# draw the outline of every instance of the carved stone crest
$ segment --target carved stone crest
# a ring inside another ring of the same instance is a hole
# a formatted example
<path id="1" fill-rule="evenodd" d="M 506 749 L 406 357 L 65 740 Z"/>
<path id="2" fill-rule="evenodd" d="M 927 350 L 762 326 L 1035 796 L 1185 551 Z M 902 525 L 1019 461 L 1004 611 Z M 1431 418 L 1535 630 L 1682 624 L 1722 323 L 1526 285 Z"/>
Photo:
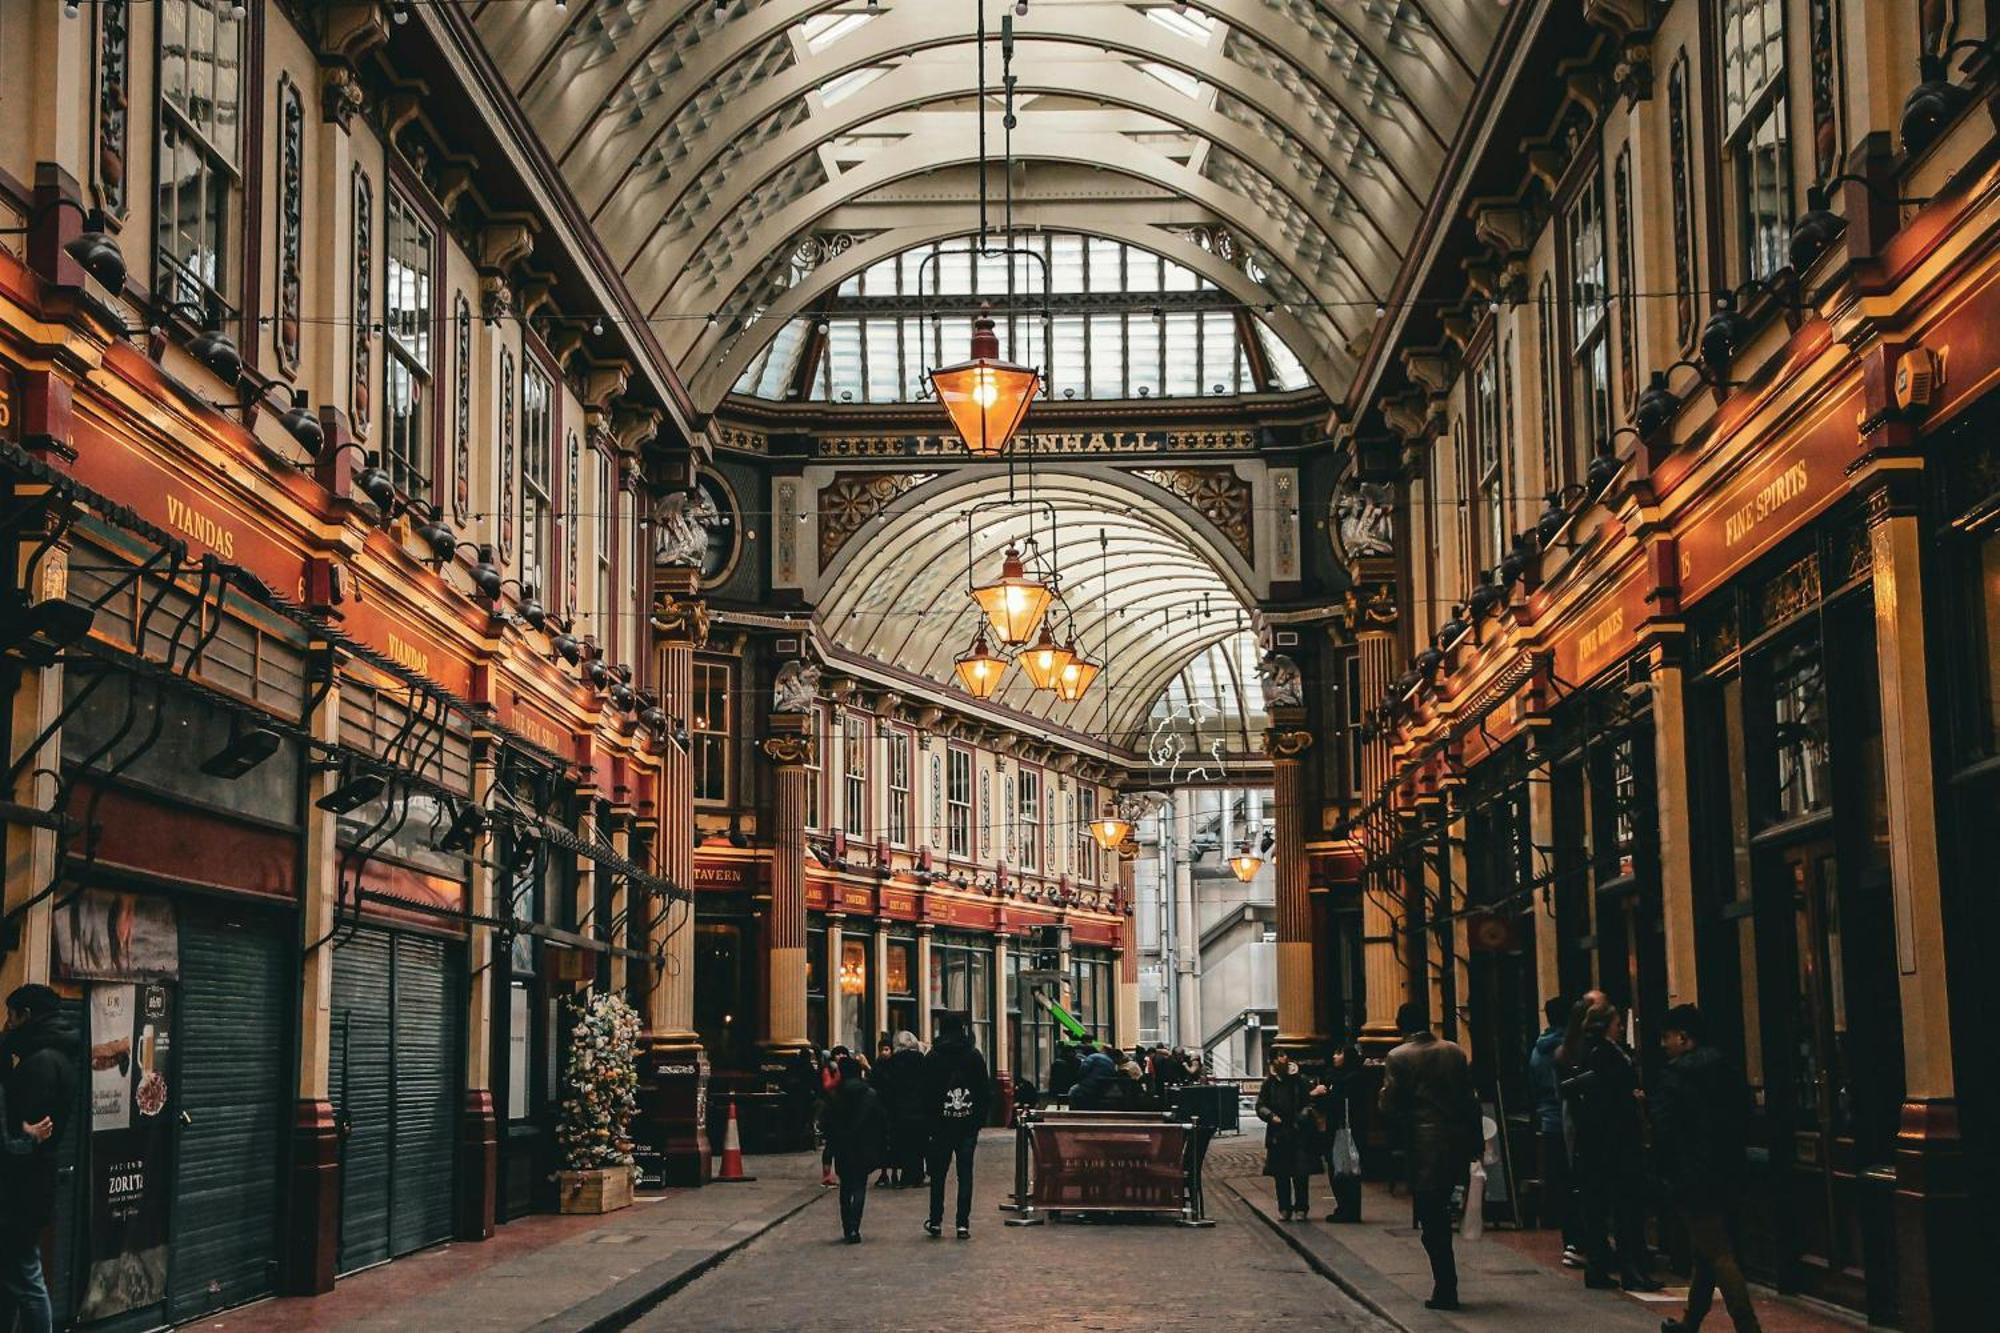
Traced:
<path id="1" fill-rule="evenodd" d="M 1303 707 L 1303 679 L 1298 665 L 1288 656 L 1272 653 L 1261 659 L 1258 670 L 1264 686 L 1266 707 Z"/>
<path id="2" fill-rule="evenodd" d="M 821 672 L 817 665 L 800 659 L 785 663 L 779 670 L 772 686 L 772 710 L 781 713 L 803 713 L 810 710 L 817 695 Z"/>
<path id="3" fill-rule="evenodd" d="M 663 565 L 700 568 L 709 549 L 711 530 L 722 525 L 722 517 L 713 501 L 703 489 L 698 487 L 668 492 L 656 505 L 653 516 L 656 535 L 656 561 Z"/>
<path id="4" fill-rule="evenodd" d="M 661 594 L 655 604 L 652 617 L 653 628 L 661 634 L 678 641 L 685 641 L 699 646 L 707 641 L 710 624 L 709 609 L 705 601 L 697 597 L 681 597 L 670 592 Z"/>
<path id="5" fill-rule="evenodd" d="M 1393 553 L 1393 489 L 1385 483 L 1356 483 L 1337 489 L 1330 503 L 1331 530 L 1336 538 L 1335 555 L 1345 560 Z"/>

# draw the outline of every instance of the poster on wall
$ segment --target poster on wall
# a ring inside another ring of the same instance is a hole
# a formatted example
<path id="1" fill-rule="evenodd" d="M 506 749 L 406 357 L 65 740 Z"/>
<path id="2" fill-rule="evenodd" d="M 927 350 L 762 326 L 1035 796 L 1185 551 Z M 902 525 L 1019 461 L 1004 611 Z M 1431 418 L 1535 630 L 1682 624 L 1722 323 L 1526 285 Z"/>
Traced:
<path id="1" fill-rule="evenodd" d="M 63 979 L 79 981 L 135 981 L 175 979 L 178 975 L 178 941 L 173 900 L 150 895 L 91 889 L 73 895 L 54 913 L 57 972 Z"/>
<path id="2" fill-rule="evenodd" d="M 89 987 L 89 1081 L 90 1111 L 88 1272 L 77 1318 L 88 1322 L 156 1304 L 166 1297 L 170 1204 L 172 1045 L 173 990 L 167 983 L 141 982 L 96 982 Z"/>

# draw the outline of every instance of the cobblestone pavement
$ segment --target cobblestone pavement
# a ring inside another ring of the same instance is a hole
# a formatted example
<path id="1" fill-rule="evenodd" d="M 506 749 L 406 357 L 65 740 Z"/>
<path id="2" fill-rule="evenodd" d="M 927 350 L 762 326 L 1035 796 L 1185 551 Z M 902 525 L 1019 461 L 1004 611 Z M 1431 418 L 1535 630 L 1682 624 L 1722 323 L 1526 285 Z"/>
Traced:
<path id="1" fill-rule="evenodd" d="M 873 1190 L 867 1206 L 861 1246 L 840 1244 L 837 1200 L 830 1197 L 798 1214 L 666 1301 L 634 1326 L 643 1330 L 769 1330 L 832 1326 L 871 1330 L 1216 1330 L 1250 1325 L 1375 1332 L 1390 1329 L 1309 1268 L 1224 1189 L 1208 1191 L 1213 1228 L 1193 1230 L 1151 1220 L 1009 1228 L 997 1207 L 1011 1187 L 1011 1136 L 990 1131 L 980 1144 L 972 1240 L 930 1239 L 922 1233 L 928 1190 Z M 1241 1169 L 1240 1154 L 1217 1145 L 1231 1169 Z"/>

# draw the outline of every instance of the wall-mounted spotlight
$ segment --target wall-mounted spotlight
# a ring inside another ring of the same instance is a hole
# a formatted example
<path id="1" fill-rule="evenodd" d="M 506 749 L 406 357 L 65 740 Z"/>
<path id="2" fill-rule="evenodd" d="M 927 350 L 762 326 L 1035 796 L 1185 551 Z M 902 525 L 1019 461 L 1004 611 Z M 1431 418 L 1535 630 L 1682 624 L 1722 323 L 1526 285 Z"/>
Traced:
<path id="1" fill-rule="evenodd" d="M 27 224 L 18 228 L 0 229 L 0 235 L 26 235 L 49 213 L 65 207 L 74 209 L 83 216 L 81 233 L 62 245 L 64 252 L 94 279 L 114 294 L 122 293 L 126 282 L 128 268 L 121 251 L 109 234 L 109 221 L 101 209 L 87 207 L 73 199 L 58 196 L 30 214 Z M 75 17 L 76 8 L 73 3 L 66 3 L 65 17 Z"/>
<path id="2" fill-rule="evenodd" d="M 430 551 L 429 562 L 439 569 L 454 558 L 460 544 L 453 529 L 445 520 L 442 506 L 431 503 L 422 522 L 417 525 L 414 533 Z"/>
<path id="3" fill-rule="evenodd" d="M 1923 54 L 1919 59 L 1920 81 L 1907 97 L 1902 110 L 1899 128 L 1905 151 L 1912 156 L 1920 154 L 1940 137 L 1946 128 L 1972 99 L 1971 90 L 1951 82 L 1949 61 L 1962 50 L 1992 50 L 1992 38 L 1963 40 L 1952 43 L 1941 52 Z"/>
<path id="4" fill-rule="evenodd" d="M 434 845 L 436 850 L 449 853 L 461 853 L 469 850 L 476 839 L 486 831 L 491 822 L 488 812 L 479 804 L 466 803 L 456 807 L 450 824 Z"/>
<path id="5" fill-rule="evenodd" d="M 386 789 L 386 779 L 373 772 L 348 776 L 337 786 L 314 802 L 315 807 L 337 815 L 347 813 L 381 796 Z"/>
<path id="6" fill-rule="evenodd" d="M 227 780 L 234 780 L 245 775 L 273 756 L 282 745 L 282 738 L 277 731 L 264 726 L 244 727 L 239 719 L 232 718 L 230 739 L 222 748 L 199 764 L 200 771 L 207 776 Z"/>

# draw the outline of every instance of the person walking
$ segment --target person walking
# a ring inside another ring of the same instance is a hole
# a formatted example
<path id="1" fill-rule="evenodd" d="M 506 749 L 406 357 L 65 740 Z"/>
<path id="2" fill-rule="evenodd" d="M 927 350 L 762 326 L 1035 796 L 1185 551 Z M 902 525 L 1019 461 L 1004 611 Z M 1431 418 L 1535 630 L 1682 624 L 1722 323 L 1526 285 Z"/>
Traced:
<path id="1" fill-rule="evenodd" d="M 822 1119 L 827 1145 L 838 1179 L 841 1220 L 844 1240 L 850 1244 L 859 1243 L 870 1173 L 884 1160 L 889 1123 L 878 1092 L 867 1083 L 860 1060 L 844 1055 L 837 1060 L 837 1078 Z"/>
<path id="2" fill-rule="evenodd" d="M 1586 1255 L 1585 1286 L 1603 1289 L 1619 1286 L 1630 1292 L 1657 1292 L 1662 1286 L 1649 1275 L 1644 1232 L 1645 1175 L 1642 1104 L 1636 1064 L 1621 1043 L 1623 1017 L 1617 1006 L 1600 998 L 1574 1012 L 1562 1048 L 1573 1070 L 1560 1086 L 1567 1101 L 1574 1130 L 1574 1167 L 1581 1206 L 1580 1226 Z M 1612 1278 L 1614 1233 L 1618 1279 Z"/>
<path id="3" fill-rule="evenodd" d="M 974 1184 L 973 1169 L 978 1136 L 990 1113 L 992 1090 L 987 1063 L 966 1031 L 962 1016 L 948 1012 L 938 1019 L 938 1036 L 925 1060 L 926 1104 L 930 1122 L 930 1209 L 923 1229 L 934 1239 L 941 1234 L 946 1168 L 951 1165 L 956 1171 L 956 1238 L 969 1239 Z"/>
<path id="4" fill-rule="evenodd" d="M 1655 1095 L 1649 1102 L 1661 1181 L 1668 1201 L 1685 1225 L 1694 1257 L 1689 1292 L 1681 1319 L 1664 1321 L 1661 1333 L 1694 1333 L 1708 1314 L 1718 1285 L 1736 1333 L 1761 1329 L 1735 1250 L 1750 1100 L 1745 1080 L 1717 1049 L 1707 1044 L 1705 1019 L 1696 1005 L 1682 1004 L 1670 1010 L 1661 1024 L 1663 1045 L 1669 1058 Z"/>
<path id="5" fill-rule="evenodd" d="M 1585 1263 L 1571 1174 L 1558 1057 L 1571 1007 L 1562 997 L 1552 997 L 1545 1002 L 1546 1027 L 1531 1045 L 1527 1061 L 1528 1081 L 1532 1097 L 1541 1181 L 1540 1224 L 1545 1227 L 1560 1227 L 1563 1241 L 1562 1266 L 1580 1269 Z"/>
<path id="6" fill-rule="evenodd" d="M 0 1121 L 10 1127 L 18 1120 L 35 1144 L 25 1155 L 10 1148 L 0 1163 L 7 1205 L 0 1209 L 0 1330 L 19 1328 L 20 1333 L 51 1333 L 53 1313 L 39 1249 L 40 1235 L 52 1219 L 56 1194 L 57 1151 L 76 1110 L 83 1047 L 76 1029 L 61 1015 L 59 997 L 47 986 L 32 983 L 18 987 L 6 998 L 6 1032 L 0 1043 L 0 1085 L 6 1095 Z"/>
<path id="7" fill-rule="evenodd" d="M 1314 1099 L 1325 1096 L 1324 1085 L 1309 1084 L 1294 1058 L 1282 1050 L 1274 1056 L 1256 1099 L 1255 1114 L 1266 1126 L 1264 1175 L 1273 1177 L 1281 1221 L 1309 1220 L 1309 1179 L 1322 1167 L 1318 1112 Z"/>
<path id="8" fill-rule="evenodd" d="M 1363 1070 L 1364 1063 L 1357 1047 L 1350 1043 L 1337 1048 L 1325 1082 L 1325 1093 L 1318 1101 L 1325 1132 L 1326 1166 L 1334 1207 L 1324 1220 L 1337 1223 L 1357 1223 L 1361 1220 L 1362 1182 L 1359 1146 L 1364 1130 Z"/>
<path id="9" fill-rule="evenodd" d="M 1481 1115 L 1464 1049 L 1432 1032 L 1422 1003 L 1405 1002 L 1396 1016 L 1404 1041 L 1388 1054 L 1377 1108 L 1404 1137 L 1407 1147 L 1407 1171 L 1413 1199 L 1413 1223 L 1420 1231 L 1433 1274 L 1433 1293 L 1424 1306 L 1437 1311 L 1461 1308 L 1449 1210 L 1452 1191 L 1467 1181 L 1470 1162 L 1484 1150 Z"/>
<path id="10" fill-rule="evenodd" d="M 920 1187 L 924 1179 L 924 1165 L 929 1127 L 923 1074 L 925 1057 L 914 1034 L 906 1030 L 896 1033 L 890 1058 L 877 1067 L 877 1086 L 890 1122 L 890 1162 L 894 1169 L 894 1188 Z"/>

